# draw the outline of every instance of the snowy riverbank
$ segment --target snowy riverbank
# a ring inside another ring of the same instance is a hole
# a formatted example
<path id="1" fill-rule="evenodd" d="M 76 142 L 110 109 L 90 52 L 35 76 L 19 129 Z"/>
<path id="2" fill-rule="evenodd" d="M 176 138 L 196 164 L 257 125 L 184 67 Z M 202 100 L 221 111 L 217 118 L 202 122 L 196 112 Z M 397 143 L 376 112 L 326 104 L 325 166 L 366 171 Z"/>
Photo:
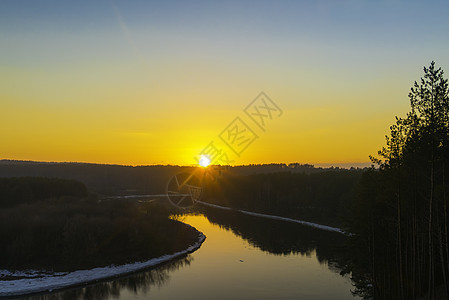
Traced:
<path id="1" fill-rule="evenodd" d="M 269 215 L 258 213 L 251 212 L 242 210 L 234 209 L 227 207 L 221 206 L 200 201 L 195 201 L 203 205 L 220 209 L 237 211 L 238 212 L 249 215 L 259 217 L 267 218 L 277 220 L 285 221 L 289 222 L 298 223 L 303 225 L 312 227 L 317 228 L 323 230 L 344 234 L 344 231 L 342 229 L 325 225 L 294 219 L 290 218 L 277 216 L 273 215 Z"/>
<path id="2" fill-rule="evenodd" d="M 88 283 L 124 275 L 159 265 L 187 254 L 193 252 L 199 248 L 206 238 L 205 235 L 199 232 L 198 240 L 193 245 L 182 251 L 152 259 L 143 262 L 139 262 L 116 266 L 101 267 L 88 270 L 81 270 L 70 272 L 64 272 L 52 273 L 44 271 L 29 270 L 20 272 L 11 272 L 7 270 L 0 270 L 0 297 L 22 295 L 43 292 L 50 292 L 54 290 Z M 6 280 L 2 280 L 2 278 L 10 278 L 13 277 L 20 277 L 20 279 Z"/>

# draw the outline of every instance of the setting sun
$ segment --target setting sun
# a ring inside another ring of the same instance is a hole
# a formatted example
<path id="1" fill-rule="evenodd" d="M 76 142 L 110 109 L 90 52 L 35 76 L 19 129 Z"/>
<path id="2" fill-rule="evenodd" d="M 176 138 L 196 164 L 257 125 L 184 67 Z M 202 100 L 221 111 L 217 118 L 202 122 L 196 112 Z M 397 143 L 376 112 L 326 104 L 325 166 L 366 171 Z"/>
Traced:
<path id="1" fill-rule="evenodd" d="M 201 155 L 199 161 L 199 165 L 203 167 L 206 167 L 210 165 L 211 161 L 209 157 L 210 156 L 205 155 Z"/>

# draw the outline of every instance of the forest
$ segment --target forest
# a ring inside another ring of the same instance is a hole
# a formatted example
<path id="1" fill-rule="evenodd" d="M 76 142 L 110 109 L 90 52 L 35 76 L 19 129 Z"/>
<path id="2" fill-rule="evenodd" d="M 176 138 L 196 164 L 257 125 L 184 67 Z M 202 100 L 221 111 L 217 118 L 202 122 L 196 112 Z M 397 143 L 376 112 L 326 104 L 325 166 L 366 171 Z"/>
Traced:
<path id="1" fill-rule="evenodd" d="M 215 180 L 206 182 L 204 186 L 203 200 L 214 204 L 261 213 L 273 214 L 332 226 L 343 227 L 344 221 L 347 217 L 346 213 L 351 206 L 352 200 L 355 196 L 358 183 L 364 171 L 363 169 L 336 169 L 310 173 L 294 173 L 289 171 L 247 175 L 224 174 Z"/>
<path id="2" fill-rule="evenodd" d="M 9 207 L 24 203 L 30 203 L 51 198 L 58 198 L 62 196 L 87 197 L 88 195 L 87 189 L 85 185 L 79 181 L 55 178 L 31 177 L 16 178 L 0 178 L 0 207 Z"/>
<path id="3" fill-rule="evenodd" d="M 134 201 L 102 200 L 93 194 L 88 194 L 85 185 L 79 181 L 59 179 L 25 177 L 21 178 L 0 178 L 0 266 L 10 270 L 19 270 L 36 269 L 50 271 L 67 271 L 142 261 L 183 250 L 198 240 L 198 232 L 193 228 L 169 218 L 173 211 L 168 206 L 151 202 L 138 203 Z"/>
<path id="4" fill-rule="evenodd" d="M 396 117 L 396 123 L 390 127 L 390 135 L 386 137 L 386 144 L 372 160 L 380 167 L 363 173 L 357 196 L 354 201 L 347 229 L 354 234 L 352 238 L 352 246 L 358 249 L 355 265 L 367 267 L 359 273 L 368 275 L 358 276 L 354 271 L 360 294 L 373 295 L 375 299 L 415 299 L 419 295 L 425 295 L 427 299 L 442 299 L 448 296 L 449 257 L 448 228 L 449 166 L 449 111 L 448 80 L 443 78 L 443 71 L 432 62 L 429 67 L 424 67 L 424 76 L 412 86 L 409 96 L 411 109 L 405 118 Z"/>

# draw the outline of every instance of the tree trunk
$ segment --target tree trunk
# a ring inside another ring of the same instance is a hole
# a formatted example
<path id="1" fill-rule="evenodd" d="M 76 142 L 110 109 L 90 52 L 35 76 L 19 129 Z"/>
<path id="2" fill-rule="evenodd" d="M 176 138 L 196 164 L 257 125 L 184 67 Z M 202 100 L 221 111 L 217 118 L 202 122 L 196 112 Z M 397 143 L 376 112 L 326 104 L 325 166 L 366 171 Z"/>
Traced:
<path id="1" fill-rule="evenodd" d="M 404 299 L 403 290 L 403 282 L 402 261 L 402 243 L 401 238 L 402 240 L 401 233 L 401 212 L 400 197 L 398 194 L 397 213 L 398 222 L 397 229 L 397 234 L 398 244 L 397 242 L 398 248 L 398 263 L 399 283 L 399 291 L 400 299 Z"/>
<path id="2" fill-rule="evenodd" d="M 443 158 L 442 180 L 443 184 L 443 194 L 444 226 L 444 242 L 445 244 L 444 251 L 446 263 L 442 265 L 446 275 L 445 276 L 444 282 L 446 291 L 446 296 L 449 297 L 449 282 L 447 276 L 449 260 L 449 256 L 448 243 L 449 245 L 448 236 L 448 228 L 447 207 L 446 191 L 445 172 L 445 158 Z M 443 249 L 441 249 L 442 253 L 443 256 Z"/>

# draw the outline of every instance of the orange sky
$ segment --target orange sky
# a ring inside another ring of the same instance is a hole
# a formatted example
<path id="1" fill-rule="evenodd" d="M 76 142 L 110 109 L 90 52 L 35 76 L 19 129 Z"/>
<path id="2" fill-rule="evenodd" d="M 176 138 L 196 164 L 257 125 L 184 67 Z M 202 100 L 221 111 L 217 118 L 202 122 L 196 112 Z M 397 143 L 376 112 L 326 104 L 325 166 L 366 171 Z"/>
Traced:
<path id="1" fill-rule="evenodd" d="M 275 4 L 263 1 L 256 7 L 245 1 L 212 4 L 200 1 L 188 6 L 183 2 L 161 3 L 120 4 L 80 2 L 76 5 L 51 1 L 20 3 L 3 0 L 0 4 L 0 37 L 2 41 L 0 56 L 0 158 L 47 161 L 72 161 L 136 165 L 155 164 L 194 164 L 196 156 L 214 139 L 236 164 L 283 162 L 295 162 L 316 164 L 369 162 L 368 156 L 380 149 L 395 115 L 405 115 L 409 106 L 407 95 L 412 83 L 422 75 L 422 68 L 433 60 L 445 70 L 449 70 L 449 40 L 442 28 L 448 28 L 449 23 L 439 2 L 426 4 L 426 9 L 435 17 L 424 25 L 414 16 L 422 10 L 421 4 L 397 1 L 377 3 L 343 1 L 338 5 L 331 1 L 318 1 L 304 4 L 286 1 Z M 219 135 L 236 117 L 240 117 L 259 137 L 237 157 L 220 139 Z M 244 109 L 263 90 L 283 112 L 281 117 L 269 121 L 264 132 L 244 113 Z"/>

